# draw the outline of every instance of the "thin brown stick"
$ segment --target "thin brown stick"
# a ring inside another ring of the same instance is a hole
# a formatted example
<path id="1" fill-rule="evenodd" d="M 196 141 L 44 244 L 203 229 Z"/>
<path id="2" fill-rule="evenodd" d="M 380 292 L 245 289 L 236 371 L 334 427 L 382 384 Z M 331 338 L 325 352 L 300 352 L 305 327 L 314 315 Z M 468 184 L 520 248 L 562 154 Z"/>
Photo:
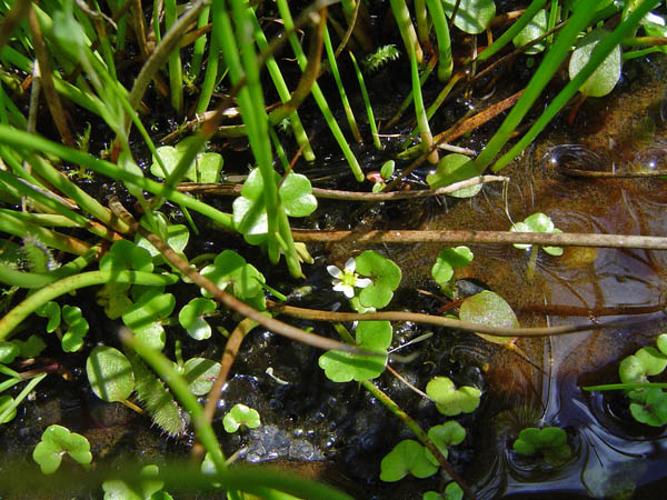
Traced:
<path id="1" fill-rule="evenodd" d="M 318 198 L 345 201 L 376 202 L 401 200 L 423 198 L 450 194 L 461 189 L 481 184 L 495 182 L 509 182 L 509 177 L 488 175 L 473 178 L 462 181 L 434 190 L 398 191 L 374 193 L 368 192 L 346 191 L 317 188 L 312 188 L 313 195 Z M 177 191 L 209 195 L 230 196 L 238 196 L 242 188 L 242 184 L 192 183 L 180 183 Z"/>
<path id="2" fill-rule="evenodd" d="M 263 326 L 270 331 L 290 339 L 304 343 L 323 350 L 336 350 L 360 354 L 369 354 L 367 351 L 321 336 L 308 332 L 265 315 L 221 289 L 214 283 L 197 272 L 186 260 L 181 257 L 164 241 L 156 235 L 141 227 L 116 198 L 115 198 L 110 201 L 110 207 L 115 214 L 127 223 L 131 230 L 144 236 L 164 257 L 169 262 L 196 285 L 210 293 L 216 301 Z"/>
<path id="3" fill-rule="evenodd" d="M 558 170 L 558 173 L 573 177 L 600 178 L 646 178 L 667 176 L 667 170 L 652 170 L 629 172 L 594 171 L 570 168 L 563 168 Z"/>
<path id="4" fill-rule="evenodd" d="M 28 14 L 28 23 L 33 36 L 32 39 L 36 55 L 40 70 L 41 81 L 49 110 L 58 131 L 62 139 L 63 143 L 69 146 L 74 146 L 75 144 L 62 103 L 53 83 L 52 74 L 47 51 L 42 34 L 41 28 L 34 9 L 31 8 Z"/>
<path id="5" fill-rule="evenodd" d="M 355 6 L 352 17 L 348 23 L 348 27 L 339 45 L 336 49 L 335 54 L 335 58 L 338 59 L 340 55 L 347 45 L 354 30 L 356 25 L 359 11 L 362 1 L 358 0 Z"/>
<path id="6" fill-rule="evenodd" d="M 606 328 L 624 326 L 636 324 L 637 320 L 621 320 L 602 323 L 598 322 L 576 325 L 563 325 L 548 327 L 527 327 L 517 328 L 495 327 L 489 325 L 473 323 L 440 316 L 402 311 L 386 311 L 371 313 L 334 312 L 296 307 L 271 302 L 271 310 L 277 313 L 303 319 L 332 322 L 345 322 L 371 320 L 379 320 L 409 322 L 439 326 L 477 333 L 489 334 L 500 337 L 544 337 L 561 335 L 591 330 L 598 330 Z"/>
<path id="7" fill-rule="evenodd" d="M 146 27 L 141 0 L 134 0 L 130 9 L 134 12 L 132 16 L 135 34 L 139 48 L 141 57 L 145 62 L 149 57 L 149 52 L 146 35 Z"/>
<path id="8" fill-rule="evenodd" d="M 228 338 L 221 360 L 221 366 L 218 374 L 209 392 L 204 410 L 204 415 L 209 424 L 212 420 L 225 383 L 240 349 L 244 337 L 258 324 L 252 320 L 247 318 L 239 323 Z"/>
<path id="9" fill-rule="evenodd" d="M 411 390 L 421 397 L 430 400 L 427 394 L 422 391 L 411 383 L 389 364 L 387 364 L 386 369 L 390 374 L 405 385 Z"/>
<path id="10" fill-rule="evenodd" d="M 432 243 L 461 244 L 533 244 L 541 246 L 558 246 L 567 247 L 571 246 L 609 248 L 627 248 L 657 250 L 667 250 L 667 237 L 613 234 L 569 233 L 545 233 L 498 231 L 452 230 L 372 230 L 361 233 L 354 231 L 316 231 L 293 229 L 294 241 L 309 242 L 330 242 L 353 241 L 356 245 L 361 246 L 381 243 L 396 244 Z"/>

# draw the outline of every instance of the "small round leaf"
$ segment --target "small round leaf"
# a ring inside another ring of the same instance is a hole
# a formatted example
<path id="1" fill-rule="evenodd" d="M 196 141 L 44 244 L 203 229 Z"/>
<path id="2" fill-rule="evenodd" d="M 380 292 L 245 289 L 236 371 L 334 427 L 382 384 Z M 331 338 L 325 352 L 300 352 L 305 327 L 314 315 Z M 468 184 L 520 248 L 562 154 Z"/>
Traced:
<path id="1" fill-rule="evenodd" d="M 123 353 L 113 347 L 103 346 L 98 346 L 93 349 L 86 362 L 86 370 L 89 382 L 94 393 L 101 399 L 108 402 L 117 402 L 126 400 L 134 389 L 134 374 L 130 363 Z"/>

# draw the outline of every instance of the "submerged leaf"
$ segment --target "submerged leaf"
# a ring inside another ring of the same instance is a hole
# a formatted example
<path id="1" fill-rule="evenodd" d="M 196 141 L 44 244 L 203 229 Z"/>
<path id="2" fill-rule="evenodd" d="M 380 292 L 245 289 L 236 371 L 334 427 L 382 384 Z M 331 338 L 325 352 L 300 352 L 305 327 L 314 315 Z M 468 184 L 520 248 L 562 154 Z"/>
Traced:
<path id="1" fill-rule="evenodd" d="M 451 18 L 455 5 L 459 4 L 453 24 L 466 33 L 471 34 L 478 34 L 484 32 L 487 28 L 495 15 L 496 7 L 493 0 L 460 0 L 460 3 L 456 0 L 443 0 L 443 4 L 447 16 Z"/>
<path id="2" fill-rule="evenodd" d="M 89 382 L 94 393 L 101 399 L 108 402 L 117 402 L 126 400 L 133 391 L 135 381 L 132 366 L 123 353 L 113 347 L 103 346 L 97 346 L 91 352 L 86 362 L 86 371 Z"/>
<path id="3" fill-rule="evenodd" d="M 438 410 L 441 414 L 448 416 L 455 416 L 464 413 L 471 413 L 479 406 L 481 394 L 480 390 L 474 387 L 468 386 L 463 386 L 457 389 L 453 381 L 447 377 L 438 376 L 429 381 L 426 387 L 426 392 L 430 399 L 435 403 Z"/>
<path id="4" fill-rule="evenodd" d="M 579 89 L 582 94 L 592 97 L 601 97 L 608 94 L 613 90 L 621 75 L 621 68 L 622 62 L 620 46 L 617 45 Z M 595 47 L 610 33 L 605 30 L 599 29 L 590 33 L 579 42 L 570 59 L 569 66 L 569 71 L 570 79 L 573 79 L 583 68 L 588 62 Z"/>
<path id="5" fill-rule="evenodd" d="M 235 404 L 229 412 L 223 417 L 223 425 L 226 432 L 231 433 L 235 433 L 242 425 L 250 429 L 255 429 L 261 425 L 260 416 L 257 411 L 243 404 Z"/>
<path id="6" fill-rule="evenodd" d="M 419 478 L 426 478 L 435 474 L 439 467 L 438 463 L 434 464 L 426 449 L 416 441 L 412 440 L 403 440 L 394 447 L 381 461 L 381 469 L 380 480 L 387 482 L 395 482 L 400 480 L 409 474 Z"/>
<path id="7" fill-rule="evenodd" d="M 496 327 L 511 328 L 515 328 L 519 327 L 519 323 L 515 313 L 507 302 L 496 293 L 489 291 L 484 291 L 466 298 L 460 306 L 459 318 L 464 321 Z M 490 342 L 502 345 L 512 343 L 514 339 L 510 337 L 504 337 L 479 333 L 475 333 L 480 337 Z"/>
<path id="8" fill-rule="evenodd" d="M 469 177 L 467 173 L 467 167 L 463 167 L 471 162 L 469 157 L 458 153 L 453 153 L 445 156 L 439 161 L 435 172 L 427 175 L 426 180 L 432 190 L 447 186 L 465 179 Z M 482 188 L 482 184 L 478 184 L 470 187 L 463 188 L 448 194 L 448 196 L 459 198 L 469 198 L 478 194 Z"/>
<path id="9" fill-rule="evenodd" d="M 50 425 L 43 433 L 40 441 L 34 449 L 32 454 L 33 458 L 39 465 L 43 474 L 52 474 L 58 469 L 61 463 L 63 455 L 67 454 L 74 460 L 85 467 L 90 464 L 92 460 L 92 455 L 90 451 L 90 445 L 87 439 L 82 435 L 69 431 L 69 429 L 59 425 Z"/>

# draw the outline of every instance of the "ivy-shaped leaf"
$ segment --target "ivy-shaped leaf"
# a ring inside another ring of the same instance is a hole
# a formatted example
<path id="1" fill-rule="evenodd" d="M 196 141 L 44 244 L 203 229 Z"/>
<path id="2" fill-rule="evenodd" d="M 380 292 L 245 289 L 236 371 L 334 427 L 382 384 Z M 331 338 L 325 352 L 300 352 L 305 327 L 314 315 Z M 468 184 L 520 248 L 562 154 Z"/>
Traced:
<path id="1" fill-rule="evenodd" d="M 90 445 L 87 439 L 82 435 L 69 431 L 69 429 L 59 425 L 50 425 L 43 433 L 40 441 L 35 448 L 32 454 L 34 461 L 38 463 L 43 474 L 53 474 L 59 467 L 61 463 L 63 455 L 67 454 L 74 460 L 85 467 L 89 465 L 92 461 L 92 455 L 90 451 Z"/>
<path id="2" fill-rule="evenodd" d="M 190 234 L 188 228 L 182 224 L 169 224 L 162 213 L 156 213 L 153 219 L 160 225 L 160 230 L 156 232 L 156 228 L 147 228 L 159 236 L 164 241 L 178 254 L 182 254 L 188 243 Z M 135 240 L 137 246 L 148 251 L 153 258 L 155 262 L 160 262 L 164 259 L 161 254 L 152 244 L 149 240 L 137 233 Z M 147 224 L 145 215 L 141 222 L 142 226 Z"/>
<path id="3" fill-rule="evenodd" d="M 564 430 L 558 427 L 546 427 L 544 428 L 527 428 L 522 430 L 513 444 L 513 450 L 520 455 L 531 456 L 538 454 L 542 454 L 546 462 L 553 466 L 559 466 L 568 461 L 572 455 L 572 451 L 567 441 L 567 435 Z"/>
<path id="4" fill-rule="evenodd" d="M 439 464 L 433 461 L 432 455 L 419 443 L 413 440 L 403 440 L 394 447 L 381 461 L 381 469 L 380 480 L 387 482 L 395 482 L 400 480 L 409 474 L 419 478 L 426 478 L 434 475 L 439 468 Z"/>
<path id="5" fill-rule="evenodd" d="M 48 318 L 47 325 L 46 329 L 47 333 L 51 333 L 55 331 L 60 325 L 61 319 L 61 312 L 60 307 L 58 303 L 54 301 L 49 301 L 35 311 L 35 313 L 39 316 Z"/>
<path id="6" fill-rule="evenodd" d="M 592 97 L 601 97 L 607 95 L 613 90 L 621 75 L 621 67 L 622 63 L 621 50 L 620 46 L 616 46 L 600 65 L 579 89 L 582 94 Z M 571 56 L 569 64 L 569 71 L 570 79 L 574 78 L 588 62 L 593 51 L 598 44 L 610 34 L 605 30 L 599 29 L 590 33 L 580 41 Z"/>
<path id="7" fill-rule="evenodd" d="M 368 286 L 362 289 L 359 295 L 359 301 L 362 306 L 366 308 L 382 308 L 389 304 L 393 297 L 393 293 L 398 287 L 402 277 L 400 268 L 394 262 L 380 254 L 372 250 L 367 250 L 355 258 L 356 270 L 361 276 L 365 276 L 371 279 L 372 283 Z"/>
<path id="8" fill-rule="evenodd" d="M 64 305 L 62 309 L 62 318 L 68 327 L 61 340 L 61 345 L 64 352 L 75 352 L 80 350 L 83 346 L 83 341 L 89 329 L 89 325 L 87 321 L 83 316 L 80 308 L 75 306 Z"/>
<path id="9" fill-rule="evenodd" d="M 634 402 L 630 404 L 630 411 L 634 419 L 641 423 L 656 427 L 661 427 L 667 424 L 667 394 L 659 388 L 645 388 L 645 403 Z"/>
<path id="10" fill-rule="evenodd" d="M 493 0 L 461 0 L 458 4 L 458 9 L 454 21 L 454 25 L 466 33 L 471 34 L 478 34 L 484 32 L 487 28 L 495 15 L 496 7 Z M 457 5 L 457 0 L 443 0 L 443 3 L 447 17 L 451 17 L 455 5 Z"/>
<path id="11" fill-rule="evenodd" d="M 333 350 L 327 352 L 320 356 L 319 365 L 325 372 L 326 377 L 334 382 L 362 381 L 376 378 L 384 371 L 388 357 L 387 350 L 391 343 L 393 336 L 393 332 L 390 321 L 360 321 L 356 329 L 356 341 L 358 346 L 365 350 L 379 353 L 375 355 L 362 355 Z"/>
<path id="12" fill-rule="evenodd" d="M 479 406 L 481 395 L 481 391 L 474 387 L 468 386 L 464 386 L 457 389 L 453 381 L 447 377 L 440 377 L 435 377 L 429 381 L 426 387 L 426 392 L 430 399 L 435 403 L 438 410 L 441 414 L 448 416 L 455 416 L 464 413 L 471 413 Z"/>
<path id="13" fill-rule="evenodd" d="M 459 171 L 459 169 L 470 162 L 470 158 L 464 155 L 457 153 L 453 153 L 445 156 L 439 161 L 435 172 L 427 175 L 426 180 L 431 189 L 437 189 L 462 180 L 469 177 L 463 170 Z M 478 184 L 467 188 L 463 188 L 448 194 L 448 196 L 459 198 L 469 198 L 478 194 L 482 188 L 482 184 Z"/>
<path id="14" fill-rule="evenodd" d="M 162 293 L 158 290 L 149 290 L 144 293 L 139 298 L 122 316 L 124 324 L 134 332 L 137 337 L 154 349 L 163 350 L 165 343 L 165 333 L 161 323 L 162 320 L 170 316 L 174 309 L 176 301 L 174 295 L 170 293 Z"/>
<path id="15" fill-rule="evenodd" d="M 173 499 L 169 493 L 162 491 L 165 482 L 155 478 L 159 472 L 159 466 L 151 464 L 144 466 L 141 470 L 140 475 L 143 479 L 137 483 L 130 483 L 120 480 L 105 480 L 102 486 L 104 493 L 104 500 L 164 500 Z"/>
<path id="16" fill-rule="evenodd" d="M 242 426 L 252 429 L 258 428 L 261 424 L 259 412 L 243 404 L 235 404 L 232 408 L 223 418 L 223 426 L 226 432 L 233 433 L 237 431 Z"/>
<path id="17" fill-rule="evenodd" d="M 102 272 L 109 274 L 112 280 L 115 273 L 125 270 L 134 270 L 146 272 L 153 272 L 153 264 L 151 255 L 147 250 L 138 246 L 133 242 L 126 240 L 120 240 L 113 243 L 108 252 L 101 258 L 99 267 Z"/>
<path id="18" fill-rule="evenodd" d="M 465 440 L 466 434 L 465 428 L 455 421 L 448 421 L 441 425 L 437 425 L 430 428 L 427 434 L 431 440 L 441 452 L 446 459 L 448 456 L 448 446 L 455 446 L 461 443 Z"/>
<path id="19" fill-rule="evenodd" d="M 179 311 L 178 319 L 180 324 L 187 332 L 190 337 L 196 340 L 203 340 L 211 337 L 211 327 L 204 318 L 216 310 L 217 304 L 213 300 L 205 298 L 194 298 Z"/>
<path id="20" fill-rule="evenodd" d="M 126 400 L 134 390 L 135 380 L 133 371 L 130 363 L 123 353 L 113 347 L 103 346 L 97 346 L 91 352 L 86 361 L 86 373 L 93 392 L 101 399 L 108 402 L 118 402 Z"/>
<path id="21" fill-rule="evenodd" d="M 253 266 L 247 263 L 245 259 L 237 253 L 231 250 L 225 250 L 214 259 L 214 263 L 201 269 L 201 274 L 213 282 L 220 288 L 230 293 L 236 297 L 262 310 L 266 308 L 263 286 L 265 282 L 264 276 Z M 210 297 L 209 293 L 202 289 L 201 293 L 206 297 Z"/>
<path id="22" fill-rule="evenodd" d="M 204 152 L 197 155 L 194 162 L 189 167 L 185 174 L 185 178 L 193 182 L 208 183 L 215 183 L 219 182 L 220 176 L 224 163 L 223 158 L 219 153 L 211 152 Z M 165 178 L 173 172 L 188 148 L 192 138 L 186 138 L 175 146 L 163 146 L 156 149 L 166 169 L 165 173 L 154 156 L 149 172 L 157 177 L 161 178 Z"/>
<path id="23" fill-rule="evenodd" d="M 46 348 L 46 344 L 40 336 L 36 335 L 30 335 L 26 341 L 15 339 L 11 341 L 19 348 L 20 352 L 19 356 L 22 358 L 33 358 L 37 356 Z"/>
<path id="24" fill-rule="evenodd" d="M 513 224 L 510 230 L 516 232 L 558 233 L 562 232 L 560 229 L 556 228 L 550 217 L 543 213 L 538 212 L 529 216 L 521 222 Z M 563 249 L 559 247 L 554 247 L 549 246 L 541 248 L 548 254 L 554 256 L 559 256 L 563 254 Z M 519 249 L 530 249 L 532 245 L 516 243 L 512 245 Z"/>
<path id="25" fill-rule="evenodd" d="M 446 248 L 441 250 L 431 271 L 432 278 L 442 287 L 446 287 L 454 275 L 454 270 L 466 267 L 473 260 L 474 256 L 471 250 L 466 245 L 453 248 Z"/>

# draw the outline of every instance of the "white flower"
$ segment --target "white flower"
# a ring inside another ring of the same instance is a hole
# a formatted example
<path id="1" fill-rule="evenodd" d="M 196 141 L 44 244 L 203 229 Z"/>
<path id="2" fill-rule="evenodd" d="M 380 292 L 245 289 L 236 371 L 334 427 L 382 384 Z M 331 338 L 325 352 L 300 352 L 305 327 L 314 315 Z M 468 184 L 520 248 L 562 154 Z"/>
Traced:
<path id="1" fill-rule="evenodd" d="M 365 288 L 372 284 L 371 280 L 367 278 L 360 278 L 356 272 L 356 263 L 353 257 L 346 261 L 343 271 L 336 266 L 332 265 L 327 266 L 327 271 L 335 279 L 332 280 L 333 290 L 341 292 L 349 299 L 353 298 L 355 294 L 354 288 Z"/>

